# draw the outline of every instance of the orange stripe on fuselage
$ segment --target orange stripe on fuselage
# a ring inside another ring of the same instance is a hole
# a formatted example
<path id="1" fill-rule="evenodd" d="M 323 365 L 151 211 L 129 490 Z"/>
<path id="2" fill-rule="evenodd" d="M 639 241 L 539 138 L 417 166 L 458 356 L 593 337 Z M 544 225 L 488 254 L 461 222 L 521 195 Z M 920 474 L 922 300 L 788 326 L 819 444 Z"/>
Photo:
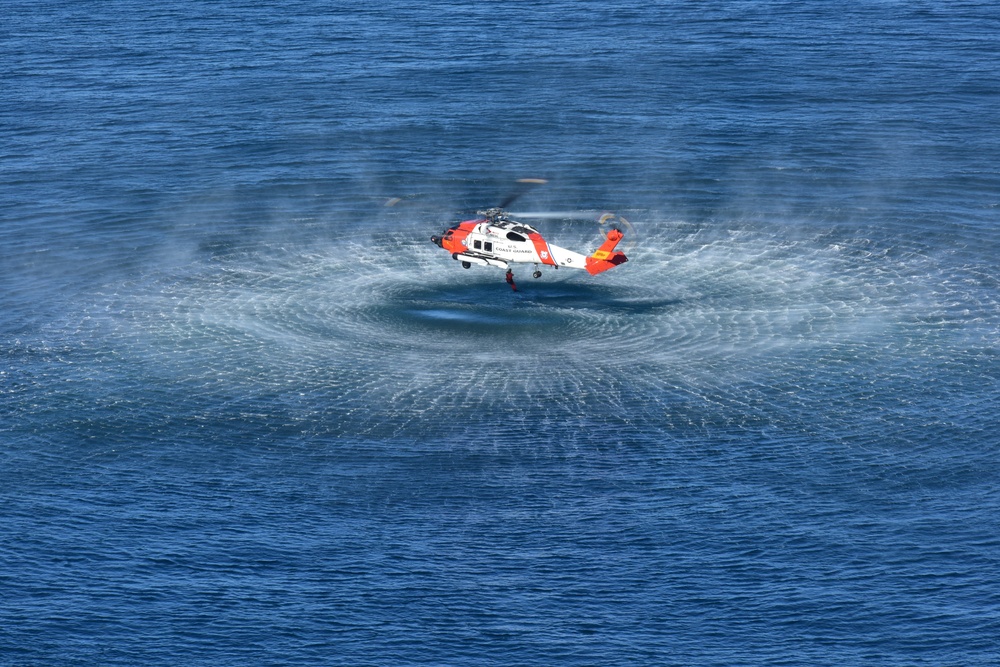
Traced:
<path id="1" fill-rule="evenodd" d="M 535 232 L 529 234 L 529 238 L 532 242 L 536 251 L 536 252 L 543 264 L 555 266 L 556 263 L 552 256 L 551 252 L 547 243 L 539 233 Z"/>

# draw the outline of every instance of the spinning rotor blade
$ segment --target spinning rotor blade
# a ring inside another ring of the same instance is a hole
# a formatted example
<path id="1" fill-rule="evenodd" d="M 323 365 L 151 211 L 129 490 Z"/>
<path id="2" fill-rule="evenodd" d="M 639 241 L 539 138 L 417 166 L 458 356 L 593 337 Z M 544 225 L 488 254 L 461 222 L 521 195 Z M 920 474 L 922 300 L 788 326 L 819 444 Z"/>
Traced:
<path id="1" fill-rule="evenodd" d="M 578 210 L 574 211 L 516 212 L 509 212 L 509 215 L 514 218 L 535 219 L 569 220 L 596 220 L 605 211 L 593 210 Z"/>
<path id="2" fill-rule="evenodd" d="M 523 178 L 516 181 L 517 185 L 514 191 L 505 198 L 497 207 L 501 209 L 505 209 L 535 185 L 539 185 L 547 183 L 547 179 L 529 178 Z"/>
<path id="3" fill-rule="evenodd" d="M 621 216 L 611 213 L 604 213 L 598 220 L 598 224 L 602 230 L 602 234 L 613 228 L 619 229 L 624 235 L 624 246 L 622 250 L 627 255 L 634 249 L 637 239 L 637 235 L 634 227 L 628 220 Z"/>
<path id="4" fill-rule="evenodd" d="M 601 235 L 605 236 L 611 228 L 616 228 L 624 233 L 624 242 L 623 251 L 627 254 L 636 246 L 637 234 L 633 225 L 626 219 L 619 215 L 605 211 L 591 210 L 576 210 L 574 211 L 514 212 L 507 214 L 514 219 L 543 219 L 567 221 L 584 221 L 591 222 L 596 221 L 600 229 Z"/>

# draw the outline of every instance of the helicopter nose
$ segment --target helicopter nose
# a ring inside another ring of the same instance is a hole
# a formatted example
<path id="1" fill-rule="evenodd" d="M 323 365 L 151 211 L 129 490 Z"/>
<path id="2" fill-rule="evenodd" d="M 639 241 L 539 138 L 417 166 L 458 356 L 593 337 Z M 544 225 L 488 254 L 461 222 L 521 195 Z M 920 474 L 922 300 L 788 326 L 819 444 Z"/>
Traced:
<path id="1" fill-rule="evenodd" d="M 431 241 L 440 247 L 442 247 L 442 241 L 441 237 L 437 236 L 431 236 Z"/>

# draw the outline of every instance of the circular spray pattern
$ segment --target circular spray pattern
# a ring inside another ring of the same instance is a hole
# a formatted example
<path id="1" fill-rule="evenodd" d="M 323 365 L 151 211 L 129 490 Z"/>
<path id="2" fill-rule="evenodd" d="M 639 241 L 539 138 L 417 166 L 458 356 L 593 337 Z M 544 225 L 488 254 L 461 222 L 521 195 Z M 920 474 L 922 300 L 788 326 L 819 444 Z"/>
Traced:
<path id="1" fill-rule="evenodd" d="M 628 264 L 596 277 L 572 271 L 547 271 L 540 281 L 523 281 L 521 292 L 510 292 L 499 271 L 479 267 L 466 272 L 431 244 L 420 242 L 425 234 L 378 236 L 309 247 L 264 242 L 147 274 L 140 284 L 114 285 L 95 297 L 83 317 L 92 338 L 82 344 L 101 353 L 84 360 L 105 380 L 103 403 L 130 403 L 129 389 L 140 387 L 160 394 L 161 408 L 192 422 L 226 419 L 287 423 L 308 431 L 414 437 L 451 428 L 461 431 L 500 419 L 524 428 L 607 414 L 631 423 L 661 423 L 678 411 L 766 412 L 764 396 L 776 393 L 795 406 L 822 383 L 828 397 L 848 399 L 859 385 L 843 381 L 845 371 L 855 380 L 895 373 L 900 392 L 909 378 L 905 360 L 916 351 L 923 360 L 946 359 L 962 346 L 952 326 L 962 309 L 977 311 L 977 328 L 996 331 L 996 321 L 981 314 L 996 306 L 995 293 L 950 273 L 940 259 L 916 250 L 905 252 L 861 234 L 799 233 L 769 225 L 696 225 L 652 218 L 644 222 L 644 243 L 632 250 Z"/>

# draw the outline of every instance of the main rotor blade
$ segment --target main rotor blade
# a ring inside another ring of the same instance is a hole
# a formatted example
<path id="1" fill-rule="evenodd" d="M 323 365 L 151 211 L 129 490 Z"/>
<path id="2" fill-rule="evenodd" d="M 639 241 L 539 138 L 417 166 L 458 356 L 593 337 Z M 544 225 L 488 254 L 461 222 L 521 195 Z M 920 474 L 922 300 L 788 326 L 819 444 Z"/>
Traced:
<path id="1" fill-rule="evenodd" d="M 509 216 L 515 218 L 549 219 L 558 220 L 582 220 L 595 221 L 605 211 L 593 210 L 577 210 L 573 211 L 515 212 L 508 212 Z"/>
<path id="2" fill-rule="evenodd" d="M 506 208 L 524 194 L 535 185 L 541 185 L 547 183 L 547 179 L 531 178 L 523 178 L 516 181 L 517 184 L 515 188 L 498 206 L 501 210 Z"/>

